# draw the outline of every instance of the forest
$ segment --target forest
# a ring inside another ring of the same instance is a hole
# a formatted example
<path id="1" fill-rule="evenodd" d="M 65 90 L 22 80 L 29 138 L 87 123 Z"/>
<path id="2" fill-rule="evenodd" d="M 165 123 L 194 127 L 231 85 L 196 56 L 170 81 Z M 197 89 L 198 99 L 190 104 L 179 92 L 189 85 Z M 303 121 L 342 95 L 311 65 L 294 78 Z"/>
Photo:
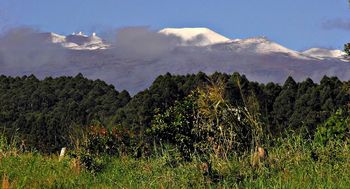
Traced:
<path id="1" fill-rule="evenodd" d="M 114 158 L 117 162 L 124 157 L 128 157 L 131 161 L 142 162 L 154 159 L 165 159 L 165 167 L 175 170 L 195 162 L 200 162 L 199 175 L 206 181 L 199 183 L 213 184 L 217 186 L 244 187 L 256 185 L 246 185 L 248 181 L 258 181 L 257 174 L 263 174 L 265 179 L 271 178 L 273 166 L 281 165 L 277 158 L 272 158 L 275 149 L 279 149 L 284 152 L 292 146 L 296 147 L 294 153 L 302 153 L 312 162 L 322 161 L 327 164 L 345 156 L 338 157 L 337 151 L 347 145 L 350 130 L 349 119 L 350 81 L 341 81 L 335 77 L 324 76 L 320 82 L 316 83 L 310 79 L 298 82 L 289 76 L 283 84 L 253 82 L 238 73 L 229 74 L 217 73 L 210 75 L 201 72 L 196 74 L 180 75 L 165 74 L 158 77 L 149 88 L 132 96 L 126 91 L 117 91 L 114 86 L 99 80 L 90 80 L 79 74 L 74 77 L 64 77 L 37 79 L 34 75 L 18 77 L 0 76 L 0 128 L 2 133 L 1 156 L 6 157 L 5 145 L 21 154 L 38 154 L 42 156 L 57 155 L 63 146 L 68 149 L 67 161 L 78 161 L 78 165 L 88 173 L 98 174 L 108 170 L 108 163 Z M 245 158 L 250 163 L 241 163 L 241 167 L 249 166 L 253 173 L 242 173 L 242 168 L 238 168 L 225 172 L 216 166 L 223 160 L 227 162 L 244 162 Z M 260 149 L 273 151 L 268 159 L 259 157 L 256 161 L 255 155 Z M 155 185 L 131 185 L 125 187 L 133 187 L 137 186 L 150 187 Z M 275 167 L 276 174 L 284 170 Z M 184 186 L 198 186 L 186 182 Z M 6 174 L 6 170 L 0 168 L 0 173 Z M 226 180 L 233 175 L 233 181 Z M 338 162 L 346 162 L 346 158 Z"/>

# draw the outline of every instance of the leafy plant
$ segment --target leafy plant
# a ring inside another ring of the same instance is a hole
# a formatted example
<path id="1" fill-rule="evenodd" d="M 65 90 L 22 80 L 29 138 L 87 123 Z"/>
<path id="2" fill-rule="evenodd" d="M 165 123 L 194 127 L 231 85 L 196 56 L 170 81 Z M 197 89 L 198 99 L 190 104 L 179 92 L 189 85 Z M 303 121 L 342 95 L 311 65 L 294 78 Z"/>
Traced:
<path id="1" fill-rule="evenodd" d="M 127 146 L 129 146 L 129 134 L 126 130 L 120 131 L 115 128 L 109 130 L 105 128 L 100 125 L 94 125 L 89 128 L 87 132 L 86 138 L 83 143 L 80 144 L 80 146 L 77 146 L 75 151 L 71 153 L 71 157 L 79 159 L 82 165 L 84 165 L 89 171 L 94 172 L 99 172 L 103 169 L 106 162 L 106 157 L 111 156 L 119 156 L 123 154 L 127 153 Z"/>
<path id="2" fill-rule="evenodd" d="M 350 133 L 350 118 L 347 112 L 341 109 L 339 109 L 336 113 L 326 120 L 326 122 L 317 128 L 317 132 L 316 132 L 314 140 L 317 144 L 324 145 L 328 144 L 330 141 L 337 142 L 341 142 L 346 141 L 349 139 Z"/>

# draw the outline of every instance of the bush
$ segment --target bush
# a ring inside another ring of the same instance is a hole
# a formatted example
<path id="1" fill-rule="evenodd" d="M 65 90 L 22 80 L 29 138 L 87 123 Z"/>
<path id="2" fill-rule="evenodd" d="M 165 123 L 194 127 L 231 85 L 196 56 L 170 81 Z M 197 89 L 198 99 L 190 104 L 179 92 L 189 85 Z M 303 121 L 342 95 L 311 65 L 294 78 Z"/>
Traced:
<path id="1" fill-rule="evenodd" d="M 325 123 L 318 127 L 314 139 L 315 143 L 323 146 L 328 144 L 330 141 L 337 142 L 343 142 L 348 140 L 350 135 L 350 118 L 347 111 L 340 109 L 333 115 L 325 121 Z"/>
<path id="2" fill-rule="evenodd" d="M 115 128 L 109 130 L 99 125 L 89 127 L 87 132 L 85 141 L 81 145 L 76 147 L 76 151 L 70 154 L 72 158 L 77 158 L 80 160 L 81 164 L 85 166 L 89 171 L 94 172 L 101 172 L 108 160 L 104 157 L 119 156 L 128 153 L 128 147 L 130 144 L 130 133 L 126 130 L 120 131 Z"/>
<path id="3" fill-rule="evenodd" d="M 166 110 L 164 113 L 156 115 L 153 120 L 151 133 L 157 137 L 161 141 L 175 145 L 181 153 L 185 160 L 190 160 L 194 154 L 198 154 L 206 160 L 209 154 L 214 154 L 218 157 L 227 157 L 233 154 L 240 154 L 255 147 L 259 141 L 259 137 L 261 137 L 261 129 L 259 121 L 254 116 L 250 114 L 247 108 L 241 107 L 235 107 L 226 101 L 224 95 L 224 86 L 219 83 L 207 86 L 207 87 L 193 91 L 190 95 L 183 100 L 175 103 L 175 105 Z"/>

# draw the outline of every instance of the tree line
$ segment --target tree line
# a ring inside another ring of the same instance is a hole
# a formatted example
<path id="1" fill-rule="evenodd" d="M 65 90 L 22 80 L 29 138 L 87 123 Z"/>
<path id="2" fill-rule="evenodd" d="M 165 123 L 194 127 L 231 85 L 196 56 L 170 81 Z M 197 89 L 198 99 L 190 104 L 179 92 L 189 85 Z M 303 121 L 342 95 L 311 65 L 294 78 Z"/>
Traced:
<path id="1" fill-rule="evenodd" d="M 46 153 L 57 152 L 61 147 L 74 145 L 72 140 L 74 133 L 89 129 L 92 125 L 111 130 L 123 137 L 122 141 L 123 145 L 133 147 L 138 155 L 148 151 L 155 138 L 160 136 L 151 131 L 157 131 L 154 126 L 160 118 L 170 120 L 164 113 L 175 113 L 179 110 L 189 110 L 179 105 L 189 103 L 188 99 L 197 89 L 218 83 L 223 87 L 223 99 L 233 107 L 239 107 L 254 106 L 254 113 L 261 123 L 263 131 L 271 136 L 283 136 L 287 130 L 307 133 L 307 137 L 313 138 L 318 126 L 338 110 L 347 106 L 350 99 L 349 92 L 350 82 L 341 82 L 338 78 L 324 76 L 320 83 L 315 83 L 310 79 L 297 83 L 292 77 L 288 77 L 284 84 L 268 83 L 264 84 L 250 81 L 243 75 L 236 73 L 231 74 L 217 73 L 207 75 L 201 72 L 197 74 L 179 75 L 164 74 L 158 77 L 149 88 L 131 97 L 127 91 L 117 91 L 114 87 L 100 80 L 91 80 L 84 78 L 82 74 L 72 77 L 46 78 L 40 81 L 34 75 L 19 77 L 0 76 L 0 128 L 5 135 L 9 137 L 18 136 L 26 148 L 32 148 Z M 161 133 L 165 130 L 157 130 Z"/>

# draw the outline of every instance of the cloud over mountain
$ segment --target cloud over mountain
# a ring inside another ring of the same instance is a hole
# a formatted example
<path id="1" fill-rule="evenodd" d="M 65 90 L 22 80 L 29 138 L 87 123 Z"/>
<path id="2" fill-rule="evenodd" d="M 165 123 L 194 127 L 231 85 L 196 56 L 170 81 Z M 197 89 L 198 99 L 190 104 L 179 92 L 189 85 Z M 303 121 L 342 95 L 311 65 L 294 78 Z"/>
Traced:
<path id="1" fill-rule="evenodd" d="M 0 67 L 1 73 L 8 73 L 16 75 L 28 74 L 33 73 L 40 74 L 40 72 L 45 72 L 45 67 L 51 67 L 51 69 L 58 67 L 67 63 L 66 54 L 66 50 L 61 48 L 55 44 L 49 43 L 42 38 L 37 31 L 29 28 L 18 28 L 10 30 L 3 34 L 0 38 Z"/>
<path id="2" fill-rule="evenodd" d="M 101 79 L 115 85 L 117 89 L 126 89 L 133 94 L 148 87 L 157 76 L 167 72 L 178 74 L 196 73 L 202 71 L 210 74 L 216 71 L 231 73 L 238 72 L 245 74 L 250 79 L 262 82 L 283 82 L 290 75 L 301 81 L 309 76 L 317 82 L 324 75 L 337 76 L 341 79 L 346 80 L 350 79 L 350 63 L 346 61 L 341 51 L 337 51 L 326 49 L 313 49 L 303 52 L 294 51 L 263 37 L 259 37 L 244 39 L 228 39 L 207 28 L 166 29 L 159 32 L 153 31 L 146 27 L 129 27 L 115 31 L 112 40 L 107 41 L 94 34 L 88 36 L 81 33 L 64 36 L 52 33 L 45 33 L 26 28 L 14 29 L 0 36 L 0 74 L 16 76 L 34 74 L 40 77 L 50 76 L 73 75 L 81 73 L 92 79 Z M 167 33 L 163 31 L 172 31 Z"/>
<path id="3" fill-rule="evenodd" d="M 174 36 L 167 36 L 150 30 L 146 27 L 130 27 L 126 28 L 123 28 L 117 31 L 115 39 L 112 44 L 114 47 L 116 55 L 120 57 L 136 59 L 146 59 L 153 58 L 161 56 L 170 52 L 177 46 L 181 43 L 181 38 Z"/>

